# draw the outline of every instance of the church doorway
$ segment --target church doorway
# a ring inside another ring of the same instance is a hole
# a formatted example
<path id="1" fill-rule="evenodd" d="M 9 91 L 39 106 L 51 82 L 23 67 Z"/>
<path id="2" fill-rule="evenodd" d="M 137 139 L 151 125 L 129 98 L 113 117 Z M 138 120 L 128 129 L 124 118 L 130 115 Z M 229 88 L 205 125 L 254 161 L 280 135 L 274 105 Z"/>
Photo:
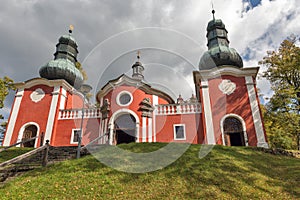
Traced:
<path id="1" fill-rule="evenodd" d="M 34 125 L 30 125 L 26 127 L 23 133 L 22 141 L 24 141 L 37 136 L 37 127 Z M 35 143 L 36 139 L 29 141 L 25 143 L 23 143 L 23 147 L 34 147 L 35 145 Z"/>
<path id="2" fill-rule="evenodd" d="M 136 121 L 134 117 L 130 114 L 123 114 L 116 119 L 114 123 L 114 144 L 118 144 L 135 142 L 136 140 Z"/>
<path id="3" fill-rule="evenodd" d="M 245 141 L 243 128 L 242 124 L 240 120 L 234 117 L 227 117 L 224 121 L 223 125 L 224 135 L 225 145 L 228 146 L 245 146 Z"/>

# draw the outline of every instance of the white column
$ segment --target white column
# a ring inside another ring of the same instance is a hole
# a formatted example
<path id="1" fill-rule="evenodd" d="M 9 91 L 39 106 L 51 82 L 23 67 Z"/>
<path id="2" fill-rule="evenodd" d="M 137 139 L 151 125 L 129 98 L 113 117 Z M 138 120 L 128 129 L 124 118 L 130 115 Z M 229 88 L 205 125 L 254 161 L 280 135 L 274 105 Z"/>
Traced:
<path id="1" fill-rule="evenodd" d="M 256 96 L 256 93 L 252 76 L 248 76 L 246 77 L 245 77 L 248 93 L 251 109 L 254 122 L 255 129 L 257 140 L 257 146 L 259 147 L 263 147 L 268 148 L 268 144 L 266 143 L 263 126 L 258 103 Z"/>
<path id="2" fill-rule="evenodd" d="M 152 142 L 152 118 L 148 118 L 148 142 Z"/>
<path id="3" fill-rule="evenodd" d="M 11 141 L 11 139 L 16 121 L 18 114 L 22 99 L 24 93 L 24 89 L 20 89 L 15 96 L 15 101 L 13 105 L 13 108 L 11 113 L 10 118 L 5 135 L 4 141 L 3 142 L 3 146 L 9 146 Z"/>
<path id="4" fill-rule="evenodd" d="M 146 142 L 147 130 L 146 121 L 147 123 L 146 119 L 148 119 L 146 117 L 142 117 L 142 142 Z"/>
<path id="5" fill-rule="evenodd" d="M 137 143 L 141 142 L 138 140 L 140 139 L 139 126 L 140 126 L 139 123 L 136 123 L 136 127 L 135 132 L 136 130 L 135 134 L 136 138 L 136 143 Z"/>
<path id="6" fill-rule="evenodd" d="M 206 135 L 208 145 L 209 144 L 215 144 L 215 139 L 213 123 L 211 107 L 210 97 L 208 85 L 208 81 L 207 79 L 203 79 L 202 81 L 201 79 L 201 88 L 203 96 L 203 101 L 204 111 Z"/>
<path id="7" fill-rule="evenodd" d="M 108 119 L 107 117 L 104 121 L 104 123 L 103 127 L 104 125 L 102 135 L 106 134 L 108 131 Z M 105 136 L 101 139 L 103 139 L 103 144 L 107 143 L 106 142 L 106 137 L 108 136 Z"/>
<path id="8" fill-rule="evenodd" d="M 113 140 L 113 130 L 114 132 L 113 128 L 114 128 L 112 124 L 107 125 L 109 126 L 109 131 L 110 129 L 109 136 L 109 145 L 112 145 L 113 143 L 112 144 Z"/>
<path id="9" fill-rule="evenodd" d="M 103 130 L 103 128 L 104 124 L 103 126 L 104 120 L 100 119 L 99 126 L 99 136 L 98 137 L 102 136 L 105 134 Z M 105 142 L 105 138 L 103 137 L 99 140 L 98 139 L 98 144 L 104 144 Z"/>
<path id="10" fill-rule="evenodd" d="M 53 126 L 54 124 L 56 111 L 58 103 L 58 100 L 60 88 L 61 87 L 57 86 L 55 88 L 54 86 L 54 91 L 52 93 L 52 98 L 49 112 L 48 117 L 46 128 L 44 142 L 45 145 L 47 139 L 48 140 L 49 140 L 51 145 L 51 138 L 53 130 Z"/>
<path id="11" fill-rule="evenodd" d="M 153 114 L 153 116 L 152 121 L 153 119 L 152 124 L 153 124 L 152 128 L 153 126 L 152 132 L 153 130 L 153 142 L 156 142 L 156 113 L 157 113 L 154 109 Z M 152 104 L 155 109 L 157 109 L 156 105 L 158 105 L 158 96 L 154 95 L 151 97 L 153 97 L 153 101 Z"/>

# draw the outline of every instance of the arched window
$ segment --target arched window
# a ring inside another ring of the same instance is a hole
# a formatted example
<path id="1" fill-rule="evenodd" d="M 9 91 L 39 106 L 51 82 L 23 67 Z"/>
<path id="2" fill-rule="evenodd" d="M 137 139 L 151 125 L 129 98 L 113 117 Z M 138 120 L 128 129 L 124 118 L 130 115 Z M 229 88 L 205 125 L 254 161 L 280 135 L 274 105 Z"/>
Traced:
<path id="1" fill-rule="evenodd" d="M 223 125 L 224 135 L 225 145 L 230 146 L 245 146 L 245 141 L 242 123 L 241 122 L 240 120 L 234 117 L 228 117 L 224 120 Z"/>

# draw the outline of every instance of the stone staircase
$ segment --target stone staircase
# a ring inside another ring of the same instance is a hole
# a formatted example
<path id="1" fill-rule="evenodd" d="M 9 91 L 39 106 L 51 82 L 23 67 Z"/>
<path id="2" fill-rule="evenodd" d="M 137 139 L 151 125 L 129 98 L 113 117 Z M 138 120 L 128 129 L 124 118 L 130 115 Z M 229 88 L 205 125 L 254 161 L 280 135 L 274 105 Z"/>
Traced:
<path id="1" fill-rule="evenodd" d="M 41 147 L 33 150 L 29 152 L 25 153 L 10 160 L 0 163 L 0 183 L 8 180 L 12 177 L 14 177 L 31 170 L 43 167 L 47 165 L 66 160 L 76 158 L 77 147 L 53 147 L 48 145 L 47 147 Z M 81 153 L 82 156 L 89 154 L 85 149 Z M 45 153 L 47 156 L 45 161 Z"/>

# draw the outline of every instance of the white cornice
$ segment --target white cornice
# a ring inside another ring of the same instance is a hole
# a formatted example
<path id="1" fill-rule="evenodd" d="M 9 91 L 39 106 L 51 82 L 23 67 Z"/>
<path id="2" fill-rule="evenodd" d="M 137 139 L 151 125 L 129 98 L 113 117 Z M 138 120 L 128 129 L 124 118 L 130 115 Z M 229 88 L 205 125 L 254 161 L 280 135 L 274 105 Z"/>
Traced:
<path id="1" fill-rule="evenodd" d="M 241 68 L 237 68 L 233 66 L 226 65 L 226 66 L 217 67 L 210 70 L 205 70 L 195 71 L 193 72 L 194 76 L 194 81 L 199 80 L 198 78 L 203 79 L 207 79 L 214 78 L 218 77 L 222 75 L 230 75 L 238 77 L 252 76 L 252 77 L 256 78 L 259 68 L 260 67 L 253 67 Z"/>
<path id="2" fill-rule="evenodd" d="M 27 89 L 37 85 L 46 85 L 50 87 L 62 86 L 64 88 L 68 91 L 71 91 L 75 89 L 68 83 L 68 82 L 63 79 L 54 80 L 50 80 L 43 78 L 35 78 L 28 80 L 24 82 L 15 83 L 14 85 L 15 85 L 17 89 Z"/>

